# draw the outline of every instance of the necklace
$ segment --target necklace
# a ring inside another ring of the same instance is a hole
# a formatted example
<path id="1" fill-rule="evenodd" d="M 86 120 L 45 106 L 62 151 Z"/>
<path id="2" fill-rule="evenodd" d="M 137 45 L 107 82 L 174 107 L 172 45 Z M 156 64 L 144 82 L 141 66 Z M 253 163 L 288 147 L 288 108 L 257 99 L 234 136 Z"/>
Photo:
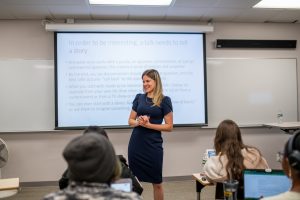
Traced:
<path id="1" fill-rule="evenodd" d="M 148 97 L 147 98 L 147 95 L 145 95 L 145 102 L 148 104 L 153 104 L 152 99 Z M 149 102 L 148 98 L 151 100 Z"/>

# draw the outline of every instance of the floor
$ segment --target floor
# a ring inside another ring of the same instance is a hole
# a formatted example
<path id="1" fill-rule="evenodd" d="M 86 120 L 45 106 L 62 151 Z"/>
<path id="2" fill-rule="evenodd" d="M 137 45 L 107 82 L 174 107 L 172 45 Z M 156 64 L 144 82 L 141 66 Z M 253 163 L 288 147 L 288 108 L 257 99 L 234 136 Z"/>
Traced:
<path id="1" fill-rule="evenodd" d="M 163 183 L 164 191 L 164 200 L 196 200 L 197 197 L 195 189 L 195 180 L 187 180 L 185 181 L 169 181 Z M 44 195 L 51 192 L 58 190 L 58 187 L 54 186 L 43 186 L 39 187 L 22 187 L 18 194 L 12 197 L 6 198 L 8 200 L 41 200 Z M 211 186 L 207 186 L 209 187 L 204 188 L 201 194 L 201 199 L 206 200 L 213 200 L 214 195 L 215 187 Z M 144 200 L 153 200 L 152 189 L 152 185 L 148 183 L 142 183 L 144 188 L 143 197 Z"/>

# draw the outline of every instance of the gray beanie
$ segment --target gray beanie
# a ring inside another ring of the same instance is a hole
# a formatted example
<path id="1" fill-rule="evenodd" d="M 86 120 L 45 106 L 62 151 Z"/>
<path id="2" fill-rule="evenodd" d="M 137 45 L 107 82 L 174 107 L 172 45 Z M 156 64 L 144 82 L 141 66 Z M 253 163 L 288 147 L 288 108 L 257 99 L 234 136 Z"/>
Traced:
<path id="1" fill-rule="evenodd" d="M 68 164 L 69 172 L 70 179 L 76 181 L 82 182 L 84 181 L 88 182 L 109 183 L 114 177 L 116 166 L 117 161 L 114 149 L 112 145 L 108 139 L 102 135 L 93 133 L 89 133 L 75 138 L 66 146 L 63 152 L 63 155 Z"/>

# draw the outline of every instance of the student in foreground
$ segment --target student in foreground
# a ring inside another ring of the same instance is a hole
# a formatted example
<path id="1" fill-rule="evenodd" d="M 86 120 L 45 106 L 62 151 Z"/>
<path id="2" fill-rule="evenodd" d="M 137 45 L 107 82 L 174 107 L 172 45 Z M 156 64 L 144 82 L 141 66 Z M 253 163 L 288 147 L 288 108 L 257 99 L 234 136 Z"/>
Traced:
<path id="1" fill-rule="evenodd" d="M 138 200 L 142 198 L 139 195 L 133 192 L 124 192 L 115 190 L 110 187 L 110 183 L 117 179 L 121 173 L 120 164 L 115 154 L 115 151 L 112 145 L 106 137 L 102 135 L 94 133 L 88 133 L 90 134 L 85 134 L 74 139 L 66 146 L 63 152 L 63 155 L 68 164 L 70 183 L 68 187 L 55 193 L 51 193 L 45 196 L 43 200 L 117 200 L 121 199 L 130 200 Z"/>
<path id="2" fill-rule="evenodd" d="M 287 142 L 285 146 L 282 161 L 282 167 L 286 175 L 290 178 L 292 182 L 292 186 L 290 190 L 286 192 L 272 197 L 264 198 L 262 199 L 265 200 L 299 200 L 300 198 L 300 131 L 297 131 Z"/>
<path id="3" fill-rule="evenodd" d="M 120 178 L 130 178 L 132 181 L 132 190 L 140 195 L 142 194 L 143 190 L 143 188 L 136 177 L 134 176 L 132 172 L 128 166 L 127 161 L 123 156 L 124 155 L 118 155 L 119 161 L 120 159 L 121 168 L 122 174 L 121 172 Z M 92 133 L 99 134 L 104 136 L 109 140 L 108 136 L 105 130 L 102 128 L 98 126 L 89 126 L 84 130 L 83 134 L 87 134 Z M 61 177 L 58 182 L 59 184 L 59 188 L 61 189 L 65 189 L 69 184 L 69 171 L 70 170 L 66 169 Z"/>
<path id="4" fill-rule="evenodd" d="M 263 157 L 258 149 L 244 144 L 242 139 L 241 132 L 239 128 L 235 122 L 231 120 L 224 120 L 218 126 L 214 140 L 214 146 L 216 151 L 216 155 L 209 158 L 203 167 L 205 175 L 210 182 L 222 182 L 226 180 L 231 179 L 240 180 L 242 177 L 242 173 L 244 169 L 267 169 L 268 167 L 267 161 Z"/>

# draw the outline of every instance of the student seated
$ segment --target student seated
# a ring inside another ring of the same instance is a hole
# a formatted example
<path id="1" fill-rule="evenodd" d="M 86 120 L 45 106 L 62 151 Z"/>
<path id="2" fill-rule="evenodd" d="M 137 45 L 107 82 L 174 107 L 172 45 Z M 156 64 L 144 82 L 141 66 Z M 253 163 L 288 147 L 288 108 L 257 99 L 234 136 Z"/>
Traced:
<path id="1" fill-rule="evenodd" d="M 120 176 L 120 178 L 130 178 L 132 181 L 132 190 L 140 195 L 142 194 L 143 190 L 143 188 L 136 177 L 134 176 L 132 172 L 129 168 L 126 160 L 122 155 L 118 155 L 118 159 L 120 160 L 122 172 Z M 89 126 L 83 133 L 83 134 L 94 133 L 102 135 L 109 139 L 107 134 L 105 130 L 98 126 Z M 69 171 L 70 170 L 66 169 L 61 177 L 58 182 L 59 184 L 59 188 L 61 189 L 65 189 L 69 184 Z"/>
<path id="2" fill-rule="evenodd" d="M 258 149 L 244 144 L 242 140 L 241 132 L 239 128 L 235 122 L 231 120 L 224 120 L 218 126 L 214 140 L 214 147 L 216 152 L 216 156 L 211 156 L 206 162 L 203 168 L 203 173 L 208 181 L 213 183 L 220 182 L 231 179 L 239 180 L 239 187 L 243 186 L 242 177 L 242 173 L 244 169 L 265 169 L 269 168 L 267 162 L 263 157 Z M 223 195 L 223 191 L 217 191 L 223 187 L 217 184 L 216 197 L 218 198 Z M 243 190 L 244 189 L 240 188 L 238 192 L 238 198 L 243 196 Z"/>
<path id="3" fill-rule="evenodd" d="M 94 133 L 89 133 L 75 138 L 66 146 L 63 152 L 63 155 L 68 164 L 70 182 L 68 187 L 63 190 L 46 195 L 43 199 L 46 200 L 56 200 L 60 199 L 69 200 L 102 200 L 117 199 L 138 200 L 142 198 L 135 192 L 123 192 L 110 188 L 110 183 L 118 179 L 121 172 L 120 164 L 118 159 L 115 154 L 115 150 L 109 140 L 105 136 Z"/>
<path id="4" fill-rule="evenodd" d="M 294 134 L 287 142 L 285 145 L 284 150 L 282 161 L 281 160 L 283 170 L 288 178 L 290 178 L 292 182 L 292 186 L 290 190 L 286 192 L 272 197 L 264 198 L 261 200 L 299 200 L 300 198 L 300 131 L 298 131 L 294 133 Z"/>

